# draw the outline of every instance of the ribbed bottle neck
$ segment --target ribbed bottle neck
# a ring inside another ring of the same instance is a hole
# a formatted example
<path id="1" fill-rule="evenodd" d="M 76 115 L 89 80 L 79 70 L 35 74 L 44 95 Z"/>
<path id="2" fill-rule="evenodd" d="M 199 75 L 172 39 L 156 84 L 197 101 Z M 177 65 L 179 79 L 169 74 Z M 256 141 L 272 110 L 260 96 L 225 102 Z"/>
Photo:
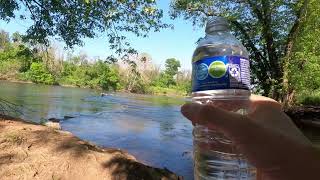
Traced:
<path id="1" fill-rule="evenodd" d="M 206 34 L 213 34 L 217 32 L 229 31 L 229 24 L 227 20 L 226 19 L 222 17 L 215 16 L 210 18 L 209 18 L 206 25 L 206 29 L 205 30 Z"/>
<path id="2" fill-rule="evenodd" d="M 212 25 L 214 26 L 206 27 L 205 33 L 206 31 L 206 34 L 210 35 L 211 34 L 215 34 L 219 32 L 224 32 L 226 33 L 231 31 L 229 30 L 228 26 L 224 25 Z"/>

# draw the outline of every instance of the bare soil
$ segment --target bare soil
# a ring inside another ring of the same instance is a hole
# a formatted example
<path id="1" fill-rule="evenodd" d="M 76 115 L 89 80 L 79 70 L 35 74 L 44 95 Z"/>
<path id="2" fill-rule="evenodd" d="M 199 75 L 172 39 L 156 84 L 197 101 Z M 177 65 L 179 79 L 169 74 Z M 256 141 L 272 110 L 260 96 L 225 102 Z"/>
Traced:
<path id="1" fill-rule="evenodd" d="M 82 180 L 86 179 L 95 180 L 113 179 L 117 180 L 128 179 L 133 180 L 137 179 L 152 180 L 154 179 L 169 180 L 183 179 L 166 169 L 161 169 L 150 167 L 139 162 L 131 155 L 119 149 L 102 148 L 79 139 L 68 132 L 56 130 L 52 128 L 27 122 L 9 117 L 0 116 L 0 180 L 26 179 L 57 180 L 71 179 Z"/>

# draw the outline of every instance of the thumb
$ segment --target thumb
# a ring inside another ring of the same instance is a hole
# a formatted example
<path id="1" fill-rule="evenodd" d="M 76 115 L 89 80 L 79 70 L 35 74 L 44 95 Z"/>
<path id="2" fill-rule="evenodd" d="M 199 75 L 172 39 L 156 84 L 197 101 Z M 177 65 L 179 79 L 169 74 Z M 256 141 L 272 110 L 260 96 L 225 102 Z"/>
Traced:
<path id="1" fill-rule="evenodd" d="M 246 134 L 252 132 L 253 129 L 256 129 L 255 124 L 249 119 L 245 116 L 232 112 L 226 111 L 217 107 L 210 105 L 204 105 L 193 103 L 189 103 L 191 104 L 186 104 L 182 106 L 181 111 L 183 115 L 187 118 L 192 121 L 193 124 L 197 124 L 205 126 L 210 129 L 214 129 L 223 132 L 228 137 L 232 140 L 236 140 L 242 137 Z"/>

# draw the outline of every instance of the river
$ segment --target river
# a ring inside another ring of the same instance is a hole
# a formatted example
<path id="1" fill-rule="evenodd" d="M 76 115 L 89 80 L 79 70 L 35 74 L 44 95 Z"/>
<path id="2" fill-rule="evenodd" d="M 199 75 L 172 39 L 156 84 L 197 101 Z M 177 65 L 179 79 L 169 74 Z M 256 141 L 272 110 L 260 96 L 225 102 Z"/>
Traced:
<path id="1" fill-rule="evenodd" d="M 35 122 L 39 122 L 44 119 L 53 118 L 63 119 L 65 115 L 75 117 L 70 119 L 62 120 L 61 125 L 62 129 L 71 132 L 82 139 L 87 140 L 101 146 L 107 147 L 120 148 L 125 150 L 136 157 L 140 161 L 149 165 L 167 169 L 185 177 L 185 179 L 192 179 L 193 175 L 192 152 L 192 124 L 183 117 L 180 113 L 180 107 L 185 101 L 185 99 L 156 96 L 127 94 L 123 93 L 117 93 L 107 96 L 101 97 L 99 91 L 89 89 L 71 88 L 67 87 L 17 83 L 0 81 L 0 97 L 23 107 L 23 114 L 21 118 Z"/>
<path id="2" fill-rule="evenodd" d="M 61 120 L 62 129 L 69 131 L 82 139 L 90 141 L 100 146 L 118 148 L 124 149 L 134 156 L 140 161 L 149 165 L 162 168 L 166 168 L 188 179 L 193 179 L 192 146 L 192 125 L 180 114 L 180 107 L 185 101 L 185 99 L 156 96 L 117 93 L 102 97 L 100 95 L 101 92 L 89 89 L 71 88 L 66 87 L 16 83 L 0 81 L 0 97 L 21 106 L 23 111 L 21 118 L 39 123 L 42 119 L 55 118 L 62 119 L 66 116 L 71 116 L 75 118 Z M 305 135 L 311 139 L 314 143 L 320 147 L 320 131 L 316 128 L 304 128 Z"/>

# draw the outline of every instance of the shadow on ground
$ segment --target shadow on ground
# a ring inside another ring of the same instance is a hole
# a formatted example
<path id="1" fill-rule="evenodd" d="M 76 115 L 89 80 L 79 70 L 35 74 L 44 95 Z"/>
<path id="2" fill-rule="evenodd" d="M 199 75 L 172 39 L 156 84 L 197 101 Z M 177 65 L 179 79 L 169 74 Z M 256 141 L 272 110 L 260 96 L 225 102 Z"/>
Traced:
<path id="1" fill-rule="evenodd" d="M 111 169 L 112 176 L 116 178 L 114 179 L 128 179 L 132 180 L 151 179 L 157 179 L 161 180 L 170 179 L 179 180 L 183 179 L 183 178 L 176 175 L 170 171 L 166 169 L 153 168 L 142 164 L 138 162 L 119 156 L 115 156 L 117 157 L 113 157 L 110 161 L 104 163 L 103 166 L 106 168 Z"/>
<path id="2" fill-rule="evenodd" d="M 94 180 L 107 179 L 123 180 L 121 179 L 139 180 L 143 179 L 148 180 L 179 180 L 183 178 L 178 176 L 166 169 L 153 168 L 137 161 L 133 156 L 122 150 L 110 148 L 102 148 L 88 142 L 82 140 L 74 136 L 68 132 L 56 130 L 45 126 L 28 123 L 18 119 L 14 119 L 0 116 L 0 180 L 13 179 L 48 179 L 49 176 L 53 179 L 90 179 Z"/>

